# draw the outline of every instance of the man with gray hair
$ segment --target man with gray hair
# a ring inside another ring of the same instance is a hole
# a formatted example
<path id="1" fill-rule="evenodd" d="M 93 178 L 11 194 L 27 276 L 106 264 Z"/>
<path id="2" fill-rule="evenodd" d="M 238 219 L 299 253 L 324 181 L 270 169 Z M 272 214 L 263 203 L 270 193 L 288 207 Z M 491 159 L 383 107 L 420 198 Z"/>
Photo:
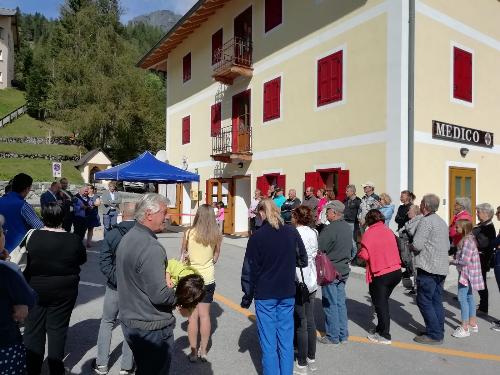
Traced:
<path id="1" fill-rule="evenodd" d="M 135 202 L 125 202 L 120 205 L 122 216 L 122 222 L 115 226 L 110 230 L 104 233 L 104 238 L 101 244 L 99 259 L 100 269 L 107 279 L 107 283 L 103 305 L 103 310 L 97 342 L 97 356 L 92 365 L 95 374 L 104 375 L 108 373 L 108 366 L 112 333 L 113 328 L 117 321 L 119 310 L 116 276 L 116 251 L 120 242 L 125 235 L 136 224 L 134 219 L 136 204 Z M 120 375 L 131 374 L 133 371 L 133 356 L 130 348 L 125 340 L 122 346 L 122 355 Z"/>
<path id="2" fill-rule="evenodd" d="M 292 212 L 296 207 L 300 206 L 301 202 L 299 198 L 296 195 L 296 190 L 294 189 L 290 189 L 288 198 L 282 205 L 280 209 L 281 209 L 281 216 L 283 219 L 285 224 L 291 224 Z"/>
<path id="3" fill-rule="evenodd" d="M 125 338 L 133 353 L 137 366 L 136 375 L 169 374 L 173 345 L 173 331 L 175 323 L 175 319 L 172 312 L 176 303 L 175 291 L 167 286 L 165 278 L 165 271 L 167 263 L 166 251 L 157 239 L 156 234 L 164 230 L 167 213 L 168 201 L 164 196 L 154 193 L 148 193 L 137 204 L 135 215 L 136 223 L 123 238 L 118 247 L 116 257 L 116 268 L 117 284 L 120 318 Z"/>
<path id="4" fill-rule="evenodd" d="M 346 223 L 343 217 L 345 208 L 344 204 L 337 199 L 325 205 L 327 218 L 330 223 L 321 232 L 319 237 L 318 246 L 319 251 L 323 251 L 327 256 L 341 277 L 330 284 L 322 287 L 322 302 L 325 315 L 325 327 L 326 335 L 319 339 L 319 343 L 337 345 L 348 340 L 348 331 L 347 310 L 345 300 L 345 286 L 350 270 L 349 263 L 351 258 L 352 240 L 352 230 L 348 223 Z"/>
<path id="5" fill-rule="evenodd" d="M 442 297 L 444 282 L 449 270 L 448 250 L 450 246 L 448 234 L 448 227 L 444 220 L 436 214 L 440 201 L 439 197 L 433 194 L 427 194 L 422 198 L 420 209 L 423 215 L 416 230 L 413 241 L 413 251 L 415 255 L 415 260 L 417 292 L 417 304 L 425 322 L 427 332 L 414 338 L 416 342 L 429 345 L 437 345 L 442 344 L 444 337 L 444 311 Z"/>
<path id="6" fill-rule="evenodd" d="M 353 235 L 351 255 L 351 260 L 355 257 L 357 253 L 357 236 L 359 229 L 358 213 L 360 208 L 361 203 L 361 199 L 356 196 L 356 186 L 351 184 L 346 187 L 346 197 L 343 202 L 345 206 L 344 215 L 344 219 L 349 225 L 352 229 Z"/>

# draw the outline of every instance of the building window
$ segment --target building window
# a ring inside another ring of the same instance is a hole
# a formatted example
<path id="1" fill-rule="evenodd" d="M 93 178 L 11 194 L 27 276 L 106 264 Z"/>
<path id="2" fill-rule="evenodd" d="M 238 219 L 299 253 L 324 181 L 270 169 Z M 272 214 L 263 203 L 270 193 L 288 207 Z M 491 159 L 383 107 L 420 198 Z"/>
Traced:
<path id="1" fill-rule="evenodd" d="M 453 96 L 454 98 L 472 103 L 472 53 L 454 46 L 453 53 Z"/>
<path id="2" fill-rule="evenodd" d="M 343 51 L 341 50 L 319 60 L 317 66 L 317 107 L 342 100 L 343 96 Z"/>
<path id="3" fill-rule="evenodd" d="M 190 116 L 187 116 L 182 119 L 182 145 L 190 143 Z"/>
<path id="4" fill-rule="evenodd" d="M 3 52 L 0 48 L 0 61 L 3 61 Z"/>
<path id="5" fill-rule="evenodd" d="M 280 97 L 281 77 L 278 77 L 264 84 L 264 89 L 263 118 L 264 122 L 279 118 L 280 116 Z"/>
<path id="6" fill-rule="evenodd" d="M 221 102 L 214 104 L 211 107 L 211 136 L 213 137 L 219 135 L 221 131 Z"/>
<path id="7" fill-rule="evenodd" d="M 190 80 L 191 78 L 191 53 L 189 53 L 183 57 L 183 82 L 186 82 Z"/>
<path id="8" fill-rule="evenodd" d="M 265 33 L 271 30 L 282 23 L 282 0 L 265 0 Z"/>
<path id="9" fill-rule="evenodd" d="M 223 29 L 221 29 L 212 35 L 212 65 L 213 65 L 220 61 L 221 57 L 220 55 L 217 55 L 217 51 L 222 49 L 223 39 Z"/>

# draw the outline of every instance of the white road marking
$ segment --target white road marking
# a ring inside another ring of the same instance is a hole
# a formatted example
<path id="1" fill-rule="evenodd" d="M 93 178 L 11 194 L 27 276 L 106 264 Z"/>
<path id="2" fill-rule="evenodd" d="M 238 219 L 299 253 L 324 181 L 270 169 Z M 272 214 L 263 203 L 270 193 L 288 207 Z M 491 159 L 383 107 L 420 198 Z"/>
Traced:
<path id="1" fill-rule="evenodd" d="M 105 287 L 105 285 L 101 284 L 92 283 L 90 282 L 80 281 L 80 283 L 79 284 L 87 286 L 96 287 Z"/>

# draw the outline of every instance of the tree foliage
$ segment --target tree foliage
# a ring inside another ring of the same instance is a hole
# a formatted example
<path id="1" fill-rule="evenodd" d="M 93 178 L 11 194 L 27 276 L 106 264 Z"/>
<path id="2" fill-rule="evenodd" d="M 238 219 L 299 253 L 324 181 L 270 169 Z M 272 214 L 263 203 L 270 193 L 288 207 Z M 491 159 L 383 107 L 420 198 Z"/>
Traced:
<path id="1" fill-rule="evenodd" d="M 27 100 L 31 114 L 42 119 L 46 117 L 64 122 L 84 143 L 87 148 L 102 148 L 116 161 L 124 161 L 147 149 L 155 151 L 163 147 L 165 137 L 164 114 L 165 110 L 164 83 L 159 76 L 135 67 L 138 57 L 143 53 L 144 43 L 158 37 L 153 29 L 146 27 L 125 28 L 119 21 L 119 4 L 117 0 L 66 0 L 61 9 L 60 19 L 50 22 L 45 31 L 29 32 L 28 35 L 40 35 L 39 39 L 33 42 L 31 66 L 26 79 Z"/>

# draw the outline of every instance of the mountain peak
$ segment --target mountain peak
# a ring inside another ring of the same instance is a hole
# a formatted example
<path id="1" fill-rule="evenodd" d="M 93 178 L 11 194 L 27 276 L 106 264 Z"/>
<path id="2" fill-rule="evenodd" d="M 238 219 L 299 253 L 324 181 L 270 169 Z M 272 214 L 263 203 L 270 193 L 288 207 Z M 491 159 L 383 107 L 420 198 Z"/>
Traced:
<path id="1" fill-rule="evenodd" d="M 129 21 L 129 24 L 145 23 L 150 25 L 160 27 L 165 33 L 172 28 L 182 16 L 173 12 L 169 10 L 159 10 L 153 12 L 135 17 Z"/>

